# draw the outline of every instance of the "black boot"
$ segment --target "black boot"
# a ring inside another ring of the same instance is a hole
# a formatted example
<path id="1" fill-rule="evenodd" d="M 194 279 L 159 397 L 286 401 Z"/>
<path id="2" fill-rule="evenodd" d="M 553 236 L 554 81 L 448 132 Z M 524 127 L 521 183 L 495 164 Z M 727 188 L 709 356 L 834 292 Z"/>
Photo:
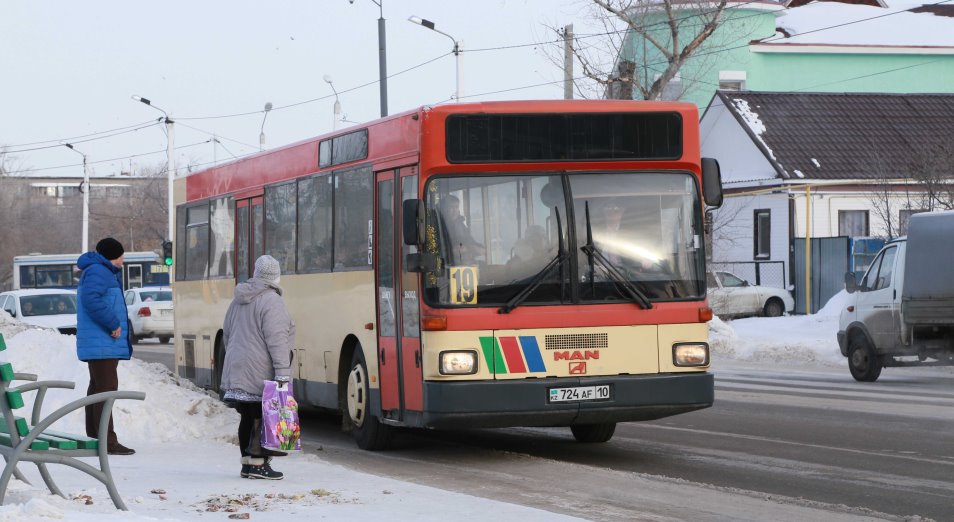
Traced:
<path id="1" fill-rule="evenodd" d="M 249 458 L 249 464 L 247 473 L 244 477 L 251 479 L 281 480 L 283 477 L 283 473 L 273 470 L 270 465 L 269 460 L 271 459 L 261 458 L 253 458 Z"/>

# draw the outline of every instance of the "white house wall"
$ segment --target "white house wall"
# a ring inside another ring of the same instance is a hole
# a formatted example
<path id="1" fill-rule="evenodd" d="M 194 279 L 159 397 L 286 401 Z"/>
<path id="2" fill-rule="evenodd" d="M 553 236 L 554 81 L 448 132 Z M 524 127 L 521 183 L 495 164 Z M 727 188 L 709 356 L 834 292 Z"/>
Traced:
<path id="1" fill-rule="evenodd" d="M 738 121 L 722 103 L 721 98 L 715 97 L 700 123 L 700 132 L 702 156 L 714 158 L 719 161 L 723 183 L 727 189 L 735 188 L 745 182 L 776 179 L 777 175 L 771 164 L 742 127 Z"/>
<path id="2" fill-rule="evenodd" d="M 839 235 L 838 225 L 839 219 L 839 210 L 867 210 L 869 218 L 869 236 L 882 237 L 888 236 L 886 223 L 879 213 L 874 210 L 877 204 L 871 195 L 859 193 L 827 193 L 813 190 L 811 197 L 811 237 L 834 237 Z M 805 193 L 793 193 L 794 205 L 795 237 L 805 237 L 806 219 Z M 892 220 L 894 220 L 893 227 L 897 227 L 900 209 L 907 208 L 910 199 L 902 195 L 890 199 Z"/>
<path id="3" fill-rule="evenodd" d="M 787 287 L 789 279 L 789 206 L 787 194 L 762 194 L 751 196 L 726 197 L 722 207 L 713 212 L 712 261 L 716 263 L 722 262 L 783 261 L 784 265 L 782 280 Z M 770 244 L 770 258 L 756 260 L 754 254 L 754 220 L 755 210 L 768 209 L 771 217 Z"/>

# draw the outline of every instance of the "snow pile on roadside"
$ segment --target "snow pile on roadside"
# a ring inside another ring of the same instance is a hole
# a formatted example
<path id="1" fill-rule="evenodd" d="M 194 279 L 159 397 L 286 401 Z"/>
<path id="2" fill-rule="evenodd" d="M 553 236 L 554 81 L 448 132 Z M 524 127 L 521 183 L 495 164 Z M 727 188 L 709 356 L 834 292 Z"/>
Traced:
<path id="1" fill-rule="evenodd" d="M 226 407 L 216 398 L 185 381 L 180 382 L 163 365 L 133 359 L 119 362 L 119 390 L 143 391 L 147 395 L 145 401 L 125 400 L 115 401 L 113 410 L 116 430 L 121 442 L 134 447 L 135 441 L 184 441 L 200 439 L 236 442 L 237 412 Z M 15 372 L 36 374 L 40 380 L 62 380 L 75 382 L 75 389 L 50 389 L 43 403 L 43 413 L 47 414 L 68 403 L 86 395 L 89 381 L 87 365 L 76 358 L 76 337 L 46 330 L 28 329 L 11 336 L 4 324 L 0 329 L 6 340 L 7 350 L 0 355 L 0 359 L 10 361 Z M 85 433 L 84 411 L 80 409 L 63 418 L 56 425 L 57 430 L 80 434 Z M 24 395 L 27 408 L 32 408 L 34 393 Z"/>
<path id="2" fill-rule="evenodd" d="M 714 358 L 722 357 L 749 361 L 790 362 L 807 362 L 831 366 L 844 366 L 844 358 L 840 352 L 836 337 L 839 315 L 845 304 L 848 294 L 843 291 L 831 298 L 818 313 L 811 315 L 798 315 L 773 318 L 754 317 L 725 322 L 716 318 L 709 322 L 710 342 Z"/>

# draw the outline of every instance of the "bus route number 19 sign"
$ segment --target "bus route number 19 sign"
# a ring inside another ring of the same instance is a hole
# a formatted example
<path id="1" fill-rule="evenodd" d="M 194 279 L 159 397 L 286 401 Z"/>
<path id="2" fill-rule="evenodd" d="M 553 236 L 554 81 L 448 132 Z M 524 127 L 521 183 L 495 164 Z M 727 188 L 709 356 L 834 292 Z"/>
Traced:
<path id="1" fill-rule="evenodd" d="M 449 267 L 450 275 L 450 280 L 451 302 L 454 304 L 477 304 L 478 267 L 474 266 L 453 266 Z"/>

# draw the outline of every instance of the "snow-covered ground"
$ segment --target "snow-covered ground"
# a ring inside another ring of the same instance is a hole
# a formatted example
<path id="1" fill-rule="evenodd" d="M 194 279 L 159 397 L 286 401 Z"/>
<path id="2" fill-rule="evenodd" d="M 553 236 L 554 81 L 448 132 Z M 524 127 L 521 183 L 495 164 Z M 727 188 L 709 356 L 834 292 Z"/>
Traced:
<path id="1" fill-rule="evenodd" d="M 77 520 L 219 520 L 248 513 L 251 520 L 283 520 L 289 517 L 361 520 L 399 519 L 432 520 L 485 520 L 490 512 L 498 520 L 573 520 L 553 513 L 369 475 L 333 465 L 312 454 L 296 454 L 276 461 L 275 467 L 287 475 L 284 481 L 256 481 L 240 478 L 235 431 L 239 417 L 213 397 L 189 384 L 178 382 L 164 366 L 133 360 L 119 364 L 120 389 L 145 391 L 146 401 L 119 401 L 114 408 L 115 424 L 121 442 L 138 450 L 134 456 L 112 456 L 110 460 L 117 485 L 131 512 L 116 512 L 102 484 L 77 471 L 54 465 L 53 475 L 70 500 L 48 494 L 32 464 L 20 465 L 34 486 L 12 480 L 4 506 L 0 506 L 0 521 Z M 818 315 L 743 319 L 725 323 L 715 318 L 710 324 L 714 368 L 722 360 L 767 361 L 797 361 L 805 364 L 844 365 L 835 338 L 841 296 L 837 296 Z M 4 314 L 0 314 L 0 328 L 9 346 L 0 359 L 10 361 L 17 372 L 37 373 L 43 380 L 68 380 L 76 383 L 75 390 L 52 390 L 45 400 L 45 413 L 85 395 L 88 379 L 86 365 L 75 360 L 75 337 L 21 327 Z M 56 430 L 84 433 L 83 412 L 78 410 L 55 425 Z M 32 407 L 32 397 L 27 397 L 27 408 Z"/>

